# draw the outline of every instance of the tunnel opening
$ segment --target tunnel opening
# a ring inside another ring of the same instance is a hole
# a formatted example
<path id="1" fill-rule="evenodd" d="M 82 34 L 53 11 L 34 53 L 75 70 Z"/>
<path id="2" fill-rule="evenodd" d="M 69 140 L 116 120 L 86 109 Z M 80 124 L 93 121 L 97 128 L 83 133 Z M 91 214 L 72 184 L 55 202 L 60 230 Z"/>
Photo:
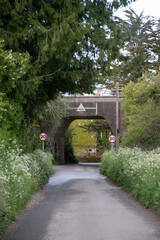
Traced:
<path id="1" fill-rule="evenodd" d="M 111 135 L 111 130 L 108 123 L 107 122 L 104 118 L 85 118 L 81 119 L 76 119 L 71 122 L 65 134 L 64 152 L 65 163 L 85 162 L 90 162 L 94 163 L 96 162 L 100 162 L 101 158 L 101 156 L 105 150 L 110 148 L 109 142 L 108 141 L 108 137 L 110 133 Z"/>

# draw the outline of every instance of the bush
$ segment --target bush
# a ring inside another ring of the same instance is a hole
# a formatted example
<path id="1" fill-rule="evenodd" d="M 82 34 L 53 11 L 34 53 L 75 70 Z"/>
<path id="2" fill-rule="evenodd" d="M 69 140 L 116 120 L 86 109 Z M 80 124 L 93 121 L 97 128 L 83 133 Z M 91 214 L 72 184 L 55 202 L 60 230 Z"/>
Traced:
<path id="1" fill-rule="evenodd" d="M 102 161 L 100 167 L 100 172 L 115 181 L 126 189 L 138 200 L 147 207 L 155 208 L 160 214 L 160 148 L 149 152 L 140 150 L 139 148 L 132 148 L 134 149 L 126 148 L 120 148 L 118 155 L 113 151 L 105 152 L 102 156 Z"/>
<path id="2" fill-rule="evenodd" d="M 160 146 L 160 133 L 159 135 L 160 129 L 160 83 L 159 85 L 160 78 L 160 74 L 156 75 L 155 77 L 150 75 L 146 74 L 136 83 L 130 82 L 124 89 L 123 93 L 125 96 L 123 104 L 124 114 L 125 130 L 123 134 L 122 142 L 122 146 L 133 147 L 137 146 L 144 149 L 151 150 L 156 148 Z"/>
<path id="3" fill-rule="evenodd" d="M 15 220 L 16 217 L 20 210 L 25 207 L 27 202 L 30 198 L 32 194 L 42 187 L 41 186 L 47 182 L 49 177 L 52 172 L 52 155 L 45 153 L 40 150 L 38 150 L 31 154 L 24 154 L 22 149 L 17 146 L 15 141 L 14 146 L 6 148 L 7 147 L 3 144 L 0 145 L 0 233 L 2 233 L 2 230 L 6 228 L 11 221 Z"/>

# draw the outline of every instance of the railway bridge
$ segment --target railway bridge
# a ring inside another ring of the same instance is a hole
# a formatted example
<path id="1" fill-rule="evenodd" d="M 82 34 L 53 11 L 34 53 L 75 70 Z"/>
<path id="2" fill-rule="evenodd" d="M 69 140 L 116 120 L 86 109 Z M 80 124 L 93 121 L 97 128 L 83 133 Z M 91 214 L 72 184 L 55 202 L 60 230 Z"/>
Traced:
<path id="1" fill-rule="evenodd" d="M 50 136 L 51 142 L 52 142 L 50 151 L 54 154 L 55 154 L 55 152 L 59 159 L 61 164 L 65 163 L 64 150 L 64 137 L 65 133 L 72 121 L 76 120 L 77 119 L 104 119 L 107 121 L 112 133 L 116 135 L 116 97 L 112 96 L 68 96 L 70 97 L 65 97 L 67 100 L 69 104 L 68 116 L 64 120 L 62 126 L 58 128 L 56 132 L 51 136 L 49 131 L 46 133 Z M 118 103 L 119 107 L 119 119 L 118 128 L 120 139 L 121 139 L 123 133 L 124 125 L 122 120 L 123 116 L 122 103 L 123 105 L 123 97 L 119 97 Z"/>

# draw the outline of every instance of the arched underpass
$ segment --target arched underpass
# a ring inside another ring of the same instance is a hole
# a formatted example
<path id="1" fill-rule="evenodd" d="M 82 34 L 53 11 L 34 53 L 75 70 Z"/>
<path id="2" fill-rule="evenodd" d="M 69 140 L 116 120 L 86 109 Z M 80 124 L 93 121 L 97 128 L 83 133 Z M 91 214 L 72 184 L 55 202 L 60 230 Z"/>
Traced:
<path id="1" fill-rule="evenodd" d="M 74 162 L 73 163 L 77 161 L 83 163 L 81 162 L 95 163 L 100 162 L 101 155 L 103 154 L 104 150 L 109 149 L 110 145 L 108 139 L 108 137 L 111 132 L 111 130 L 106 120 L 104 119 L 77 119 L 79 120 L 74 120 L 70 125 L 65 135 L 65 161 L 70 163 Z"/>
<path id="2" fill-rule="evenodd" d="M 48 136 L 50 136 L 51 142 L 52 142 L 51 147 L 51 151 L 52 153 L 57 155 L 61 164 L 65 164 L 64 149 L 64 138 L 66 131 L 71 123 L 73 121 L 79 119 L 105 119 L 107 122 L 113 134 L 116 134 L 116 97 L 110 96 L 78 96 L 74 97 L 66 97 L 67 101 L 68 101 L 69 105 L 68 117 L 64 119 L 62 126 L 58 128 L 52 137 L 50 132 L 47 132 Z M 122 119 L 123 117 L 123 109 L 122 111 L 123 98 L 120 97 L 118 102 L 119 108 L 119 131 L 120 139 L 121 139 L 123 132 L 124 127 Z"/>

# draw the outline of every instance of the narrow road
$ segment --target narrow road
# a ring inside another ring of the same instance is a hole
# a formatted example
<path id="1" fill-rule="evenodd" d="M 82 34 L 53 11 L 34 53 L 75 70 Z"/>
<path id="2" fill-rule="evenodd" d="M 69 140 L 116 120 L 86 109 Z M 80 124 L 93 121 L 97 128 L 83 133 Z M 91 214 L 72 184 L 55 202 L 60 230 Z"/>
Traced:
<path id="1" fill-rule="evenodd" d="M 121 188 L 116 186 L 99 173 L 98 167 L 94 165 L 79 165 L 55 166 L 56 172 L 50 179 L 48 184 L 43 187 L 45 188 L 39 192 L 36 203 L 32 200 L 27 210 L 23 212 L 17 220 L 8 230 L 2 238 L 4 240 L 160 240 L 160 218 L 149 210 L 141 206 L 127 195 Z"/>

